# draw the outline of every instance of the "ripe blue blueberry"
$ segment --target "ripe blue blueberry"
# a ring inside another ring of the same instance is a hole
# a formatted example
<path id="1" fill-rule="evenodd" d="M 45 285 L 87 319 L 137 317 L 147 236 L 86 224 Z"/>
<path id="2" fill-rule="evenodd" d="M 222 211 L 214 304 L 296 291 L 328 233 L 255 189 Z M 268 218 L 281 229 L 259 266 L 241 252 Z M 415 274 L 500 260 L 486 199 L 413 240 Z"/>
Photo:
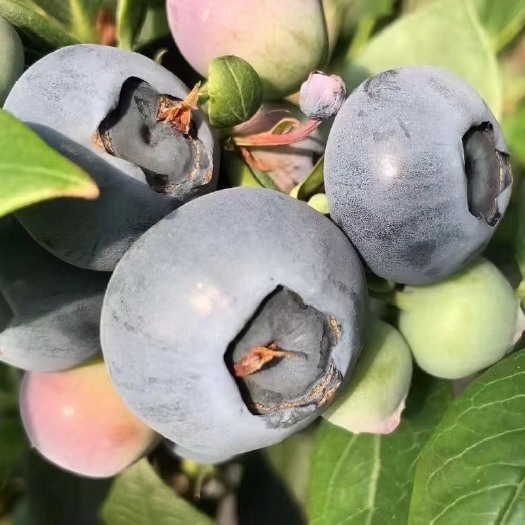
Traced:
<path id="1" fill-rule="evenodd" d="M 103 297 L 109 275 L 104 273 L 83 270 L 67 264 L 51 255 L 34 242 L 25 231 L 12 217 L 0 220 L 0 360 L 20 368 L 36 372 L 51 372 L 64 370 L 89 360 L 100 351 L 99 336 L 99 322 Z"/>
<path id="2" fill-rule="evenodd" d="M 410 284 L 425 284 L 441 280 L 457 271 L 484 249 L 502 218 L 510 198 L 512 180 L 508 151 L 500 127 L 487 106 L 472 87 L 449 71 L 431 66 L 411 66 L 386 71 L 368 79 L 351 94 L 336 117 L 327 142 L 325 161 L 325 184 L 332 218 L 348 236 L 374 273 L 393 281 Z"/>
<path id="3" fill-rule="evenodd" d="M 104 356 L 115 386 L 130 409 L 154 429 L 190 455 L 217 460 L 275 443 L 307 425 L 325 409 L 352 368 L 362 345 L 363 318 L 366 308 L 366 287 L 361 264 L 350 243 L 337 227 L 307 205 L 279 192 L 250 188 L 236 188 L 217 192 L 187 203 L 157 223 L 137 241 L 118 263 L 105 296 L 101 325 L 101 339 Z"/>
<path id="4" fill-rule="evenodd" d="M 60 49 L 48 55 L 28 69 L 15 85 L 4 107 L 33 128 L 50 144 L 89 172 L 99 185 L 101 194 L 99 200 L 90 202 L 73 199 L 60 199 L 39 204 L 20 211 L 17 215 L 24 226 L 39 243 L 59 258 L 83 268 L 111 271 L 121 256 L 140 234 L 184 201 L 215 189 L 218 164 L 218 150 L 212 132 L 199 111 L 194 109 L 188 122 L 180 114 L 189 115 L 197 100 L 186 101 L 186 112 L 180 111 L 182 102 L 188 95 L 188 88 L 170 72 L 142 55 L 110 47 L 94 45 L 77 45 Z"/>

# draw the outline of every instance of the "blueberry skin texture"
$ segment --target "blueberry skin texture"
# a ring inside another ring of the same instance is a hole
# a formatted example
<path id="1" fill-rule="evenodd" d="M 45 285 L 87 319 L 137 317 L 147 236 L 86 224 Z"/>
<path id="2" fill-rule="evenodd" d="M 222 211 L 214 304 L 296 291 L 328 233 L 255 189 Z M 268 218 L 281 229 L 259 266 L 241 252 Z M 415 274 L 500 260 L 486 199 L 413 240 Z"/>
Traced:
<path id="1" fill-rule="evenodd" d="M 18 368 L 36 372 L 52 372 L 65 370 L 87 361 L 100 352 L 99 334 L 100 316 L 104 292 L 109 278 L 109 274 L 78 269 L 52 256 L 31 239 L 25 230 L 11 216 L 0 220 L 0 350 L 0 360 Z"/>
<path id="2" fill-rule="evenodd" d="M 221 455 L 210 456 L 187 449 L 184 448 L 179 445 L 175 444 L 168 440 L 164 440 L 164 445 L 171 453 L 180 458 L 202 464 L 218 464 L 226 462 L 232 459 L 232 454 L 228 453 Z"/>
<path id="3" fill-rule="evenodd" d="M 462 137 L 471 127 L 487 123 L 492 125 L 495 144 L 499 151 L 509 153 L 499 126 L 489 109 L 472 87 L 447 70 L 428 66 L 411 66 L 383 72 L 364 82 L 349 97 L 336 117 L 327 142 L 325 157 L 325 185 L 332 219 L 342 228 L 375 274 L 405 284 L 429 284 L 443 279 L 452 274 L 484 249 L 495 229 L 482 218 L 471 215 L 468 206 Z M 498 210 L 502 216 L 510 199 L 511 185 L 498 195 Z"/>
<path id="4" fill-rule="evenodd" d="M 361 264 L 349 241 L 330 221 L 307 205 L 279 192 L 250 188 L 234 188 L 213 193 L 186 204 L 159 222 L 141 237 L 120 261 L 110 281 L 104 302 L 101 320 L 101 339 L 104 357 L 118 391 L 131 410 L 162 435 L 193 455 L 218 460 L 276 443 L 309 424 L 321 412 L 312 406 L 312 412 L 297 423 L 287 426 L 282 422 L 290 415 L 282 411 L 278 423 L 267 415 L 254 415 L 248 410 L 224 361 L 224 353 L 256 311 L 263 300 L 281 284 L 298 293 L 306 303 L 336 318 L 341 326 L 341 341 L 331 350 L 335 365 L 343 376 L 352 368 L 362 346 L 363 317 L 366 311 L 367 291 Z"/>
<path id="5" fill-rule="evenodd" d="M 0 17 L 0 49 L 3 51 L 0 54 L 0 106 L 3 104 L 9 92 L 18 78 L 23 72 L 24 64 L 24 50 L 22 42 L 16 30 L 2 17 Z"/>
<path id="6" fill-rule="evenodd" d="M 187 199 L 215 190 L 216 184 L 215 175 L 207 185 L 197 187 L 184 200 L 168 194 L 157 193 L 148 185 L 144 172 L 132 163 L 106 153 L 94 145 L 93 136 L 101 122 L 117 104 L 123 82 L 130 77 L 137 77 L 149 83 L 159 92 L 183 99 L 189 92 L 188 88 L 169 71 L 142 55 L 111 47 L 96 45 L 76 45 L 60 49 L 48 55 L 30 67 L 16 83 L 5 104 L 5 108 L 38 132 L 43 139 L 86 170 L 100 186 L 100 198 L 91 202 L 74 199 L 59 199 L 43 203 L 20 211 L 17 216 L 24 226 L 38 242 L 56 256 L 79 267 L 112 272 L 117 261 L 140 234 Z M 218 174 L 218 148 L 212 132 L 199 112 L 193 112 L 199 138 L 204 144 L 214 162 L 214 174 Z"/>

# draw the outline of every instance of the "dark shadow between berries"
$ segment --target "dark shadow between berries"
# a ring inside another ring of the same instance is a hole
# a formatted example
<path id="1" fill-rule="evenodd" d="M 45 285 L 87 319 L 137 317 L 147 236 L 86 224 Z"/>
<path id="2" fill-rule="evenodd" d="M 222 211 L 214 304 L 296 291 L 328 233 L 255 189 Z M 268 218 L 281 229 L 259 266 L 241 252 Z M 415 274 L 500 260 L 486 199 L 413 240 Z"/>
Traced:
<path id="1" fill-rule="evenodd" d="M 285 427 L 296 423 L 328 403 L 342 382 L 342 374 L 336 369 L 331 352 L 340 339 L 340 328 L 335 317 L 323 313 L 312 306 L 306 304 L 298 294 L 283 286 L 279 286 L 260 303 L 256 311 L 227 349 L 224 358 L 229 371 L 235 379 L 244 402 L 252 414 L 265 417 L 269 427 Z"/>
<path id="2" fill-rule="evenodd" d="M 14 314 L 6 298 L 5 298 L 0 291 L 0 333 L 6 329 L 10 323 L 14 316 Z M 1 355 L 1 349 L 0 352 Z"/>
<path id="3" fill-rule="evenodd" d="M 471 214 L 478 218 L 482 216 L 489 226 L 496 226 L 502 216 L 498 207 L 498 197 L 512 182 L 510 159 L 509 155 L 496 149 L 492 126 L 488 121 L 469 129 L 463 138 L 463 144 L 465 164 L 465 173 L 467 181 L 467 193 L 468 207 Z"/>

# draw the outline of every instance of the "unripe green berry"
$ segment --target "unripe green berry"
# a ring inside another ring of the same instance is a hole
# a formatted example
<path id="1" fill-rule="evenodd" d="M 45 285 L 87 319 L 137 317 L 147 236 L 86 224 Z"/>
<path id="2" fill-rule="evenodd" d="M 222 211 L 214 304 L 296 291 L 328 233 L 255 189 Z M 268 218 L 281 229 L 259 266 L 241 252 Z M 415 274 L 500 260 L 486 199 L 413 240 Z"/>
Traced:
<path id="1" fill-rule="evenodd" d="M 330 422 L 354 433 L 367 433 L 384 434 L 389 433 L 396 429 L 400 421 L 400 417 L 410 385 L 412 374 L 412 357 L 408 346 L 397 329 L 378 319 L 372 319 L 367 328 L 364 348 L 347 387 L 328 410 L 322 415 Z"/>
<path id="2" fill-rule="evenodd" d="M 503 358 L 512 348 L 517 323 L 518 301 L 511 286 L 497 267 L 484 258 L 478 258 L 458 274 L 437 284 L 425 286 L 407 286 L 396 297 L 396 303 L 400 306 L 399 329 L 407 341 L 419 366 L 430 374 L 447 379 L 458 379 L 486 368 Z"/>

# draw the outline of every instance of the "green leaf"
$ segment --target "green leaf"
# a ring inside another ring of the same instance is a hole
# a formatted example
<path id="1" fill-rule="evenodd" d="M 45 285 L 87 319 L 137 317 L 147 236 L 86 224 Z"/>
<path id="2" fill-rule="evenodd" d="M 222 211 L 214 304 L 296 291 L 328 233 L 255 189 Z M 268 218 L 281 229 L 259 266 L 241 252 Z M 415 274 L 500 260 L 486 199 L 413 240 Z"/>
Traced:
<path id="1" fill-rule="evenodd" d="M 239 186 L 255 187 L 260 188 L 264 186 L 256 179 L 252 171 L 248 165 L 240 156 L 236 151 L 223 151 L 223 155 L 221 161 L 221 165 L 224 166 L 224 174 L 229 184 L 234 187 Z"/>
<path id="2" fill-rule="evenodd" d="M 223 56 L 212 60 L 209 70 L 209 78 L 207 86 L 209 99 L 209 114 L 210 122 L 214 127 L 225 128 L 232 127 L 246 121 L 254 115 L 261 106 L 263 93 L 261 80 L 256 72 L 248 62 L 236 56 Z"/>
<path id="3" fill-rule="evenodd" d="M 117 12 L 117 31 L 119 47 L 131 50 L 134 48 L 136 40 L 144 23 L 148 7 L 148 0 L 119 0 Z"/>
<path id="4" fill-rule="evenodd" d="M 350 2 L 347 0 L 328 0 L 339 10 L 339 14 L 342 18 L 342 38 L 347 41 L 352 35 L 355 37 L 354 31 L 359 33 L 359 24 L 371 24 L 371 29 L 377 19 L 391 15 L 394 9 L 395 4 L 395 0 L 353 0 Z"/>
<path id="5" fill-rule="evenodd" d="M 280 189 L 270 176 L 268 173 L 259 170 L 252 166 L 248 166 L 248 167 L 256 181 L 264 188 L 269 189 L 276 191 L 281 191 Z"/>
<path id="6" fill-rule="evenodd" d="M 136 37 L 135 44 L 135 48 L 143 47 L 152 42 L 165 37 L 169 37 L 170 31 L 167 18 L 166 9 L 163 1 L 160 6 L 150 6 L 146 14 L 145 19 L 139 33 Z"/>
<path id="7" fill-rule="evenodd" d="M 0 0 L 0 15 L 10 22 L 19 32 L 25 44 L 27 44 L 39 54 L 45 54 L 45 52 L 61 47 L 79 43 L 79 41 L 58 22 L 39 6 L 30 0 Z"/>
<path id="8" fill-rule="evenodd" d="M 490 36 L 495 49 L 498 50 L 504 47 L 522 30 L 525 25 L 525 0 L 473 0 L 474 6 L 476 7 L 480 20 Z"/>
<path id="9" fill-rule="evenodd" d="M 414 11 L 414 10 L 425 6 L 433 2 L 435 3 L 438 0 L 404 0 L 403 5 L 403 11 L 405 12 L 409 12 Z M 460 1 L 462 0 L 457 0 Z"/>
<path id="10" fill-rule="evenodd" d="M 525 185 L 522 181 L 518 188 L 517 218 L 515 228 L 515 255 L 522 279 L 522 285 L 520 283 L 519 294 L 522 304 L 525 302 Z"/>
<path id="11" fill-rule="evenodd" d="M 301 200 L 308 200 L 322 189 L 324 182 L 324 155 L 317 162 L 308 176 L 298 187 L 297 192 L 297 198 Z"/>
<path id="12" fill-rule="evenodd" d="M 346 2 L 346 0 L 336 0 L 334 1 L 348 6 L 346 14 L 347 18 L 357 23 L 361 18 L 369 16 L 376 17 L 381 17 L 390 15 L 394 8 L 395 0 L 354 0 L 351 2 Z"/>
<path id="13" fill-rule="evenodd" d="M 424 449 L 417 467 L 410 511 L 410 524 L 461 525 L 468 524 L 483 525 L 523 523 L 525 514 L 525 396 L 523 387 L 525 378 L 525 351 L 521 350 L 495 365 L 469 386 L 459 398 L 451 405 Z"/>
<path id="14" fill-rule="evenodd" d="M 306 507 L 308 502 L 311 465 L 311 457 L 314 444 L 313 433 L 308 430 L 295 434 L 279 444 L 269 447 L 264 450 L 272 466 L 301 506 Z"/>
<path id="15" fill-rule="evenodd" d="M 361 525 L 406 524 L 415 463 L 426 441 L 439 421 L 451 399 L 450 383 L 418 373 L 415 377 L 401 424 L 395 432 L 388 435 L 352 434 L 325 421 L 321 424 L 313 454 L 309 512 L 312 525 L 332 525 L 338 523 Z"/>
<path id="16" fill-rule="evenodd" d="M 458 2 L 471 2 L 476 11 L 482 24 L 489 35 L 494 49 L 499 50 L 506 46 L 523 28 L 525 24 L 525 0 L 458 0 Z M 405 0 L 403 8 L 405 12 L 409 12 L 427 5 L 430 3 L 436 3 L 440 0 Z"/>
<path id="17" fill-rule="evenodd" d="M 108 525 L 152 525 L 211 525 L 212 521 L 180 497 L 159 478 L 147 460 L 142 459 L 117 477 L 102 511 L 104 522 Z"/>
<path id="18" fill-rule="evenodd" d="M 44 142 L 36 133 L 5 110 L 0 110 L 0 173 L 0 216 L 4 215 L 23 207 L 45 200 L 58 197 L 80 197 L 92 200 L 98 196 L 98 188 L 89 176 L 75 164 L 62 156 Z"/>
<path id="19" fill-rule="evenodd" d="M 96 22 L 101 10 L 105 8 L 106 0 L 32 0 L 37 4 L 51 17 L 61 24 L 76 38 L 81 42 L 99 43 L 99 36 L 97 32 Z"/>
<path id="20" fill-rule="evenodd" d="M 511 159 L 513 163 L 517 161 L 520 165 L 525 166 L 525 104 L 520 104 L 517 109 L 504 118 L 502 124 L 504 132 L 509 148 L 511 155 Z"/>
<path id="21" fill-rule="evenodd" d="M 515 179 L 514 186 L 515 190 L 515 202 L 511 201 L 501 226 L 497 229 L 496 236 L 502 226 L 508 226 L 507 230 L 510 229 L 511 237 L 514 241 L 514 250 L 515 256 L 522 278 L 522 283 L 519 289 L 519 294 L 523 305 L 525 297 L 525 185 L 522 180 L 519 180 L 519 175 L 525 167 L 525 104 L 521 104 L 516 111 L 506 117 L 503 122 L 504 133 L 508 143 L 514 170 L 513 174 Z M 513 253 L 510 249 L 502 250 L 500 246 L 499 254 L 503 257 L 509 258 L 509 253 Z M 514 217 L 507 217 L 514 212 Z"/>
<path id="22" fill-rule="evenodd" d="M 342 74 L 350 91 L 370 75 L 392 68 L 406 65 L 425 64 L 444 67 L 454 72 L 472 85 L 486 101 L 497 118 L 501 115 L 502 103 L 502 86 L 497 61 L 488 36 L 481 24 L 475 8 L 469 0 L 445 0 L 432 3 L 406 16 L 401 17 L 372 39 L 369 43 L 353 61 L 349 56 Z"/>

